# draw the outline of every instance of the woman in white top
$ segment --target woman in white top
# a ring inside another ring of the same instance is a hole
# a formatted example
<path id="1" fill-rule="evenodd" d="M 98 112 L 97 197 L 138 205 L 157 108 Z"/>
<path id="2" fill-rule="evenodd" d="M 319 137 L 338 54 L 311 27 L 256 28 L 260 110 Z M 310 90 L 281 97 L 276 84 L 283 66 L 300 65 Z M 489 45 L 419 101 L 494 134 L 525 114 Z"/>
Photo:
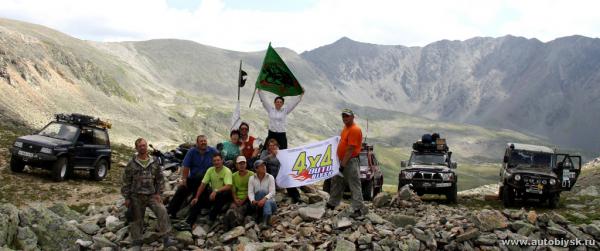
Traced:
<path id="1" fill-rule="evenodd" d="M 269 128 L 267 139 L 264 141 L 267 142 L 271 138 L 275 138 L 279 144 L 280 149 L 287 149 L 287 145 L 286 128 L 287 124 L 286 120 L 287 116 L 300 102 L 304 94 L 294 100 L 290 105 L 284 106 L 285 100 L 283 97 L 279 96 L 274 99 L 274 104 L 273 106 L 267 101 L 264 93 L 259 89 L 258 91 L 259 97 L 263 106 L 268 113 L 269 121 L 268 130 Z"/>

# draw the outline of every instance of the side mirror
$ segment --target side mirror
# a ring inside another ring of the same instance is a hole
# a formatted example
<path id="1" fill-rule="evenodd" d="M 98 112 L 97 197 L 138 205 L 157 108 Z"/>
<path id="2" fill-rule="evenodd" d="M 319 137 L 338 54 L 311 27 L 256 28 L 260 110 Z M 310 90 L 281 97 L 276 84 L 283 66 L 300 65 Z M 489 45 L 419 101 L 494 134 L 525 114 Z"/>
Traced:
<path id="1" fill-rule="evenodd" d="M 405 161 L 401 161 L 401 166 L 402 168 L 407 167 L 407 162 Z"/>
<path id="2" fill-rule="evenodd" d="M 451 164 L 451 168 L 454 169 L 458 168 L 457 167 L 457 162 L 452 162 Z"/>
<path id="3" fill-rule="evenodd" d="M 508 163 L 509 159 L 508 156 L 504 156 L 503 161 L 504 163 Z"/>

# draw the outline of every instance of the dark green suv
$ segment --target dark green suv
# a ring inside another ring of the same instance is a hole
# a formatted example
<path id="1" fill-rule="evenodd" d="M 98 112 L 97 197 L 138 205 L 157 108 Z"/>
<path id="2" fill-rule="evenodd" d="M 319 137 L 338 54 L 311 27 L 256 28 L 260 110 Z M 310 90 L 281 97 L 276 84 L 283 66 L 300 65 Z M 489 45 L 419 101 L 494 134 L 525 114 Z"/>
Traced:
<path id="1" fill-rule="evenodd" d="M 79 114 L 56 114 L 56 120 L 49 123 L 38 133 L 17 138 L 11 149 L 11 158 L 10 167 L 13 172 L 23 172 L 25 165 L 50 170 L 55 181 L 63 181 L 75 170 L 88 170 L 92 178 L 99 181 L 105 178 L 110 168 L 111 158 L 111 150 L 108 132 L 111 124 L 97 118 Z"/>

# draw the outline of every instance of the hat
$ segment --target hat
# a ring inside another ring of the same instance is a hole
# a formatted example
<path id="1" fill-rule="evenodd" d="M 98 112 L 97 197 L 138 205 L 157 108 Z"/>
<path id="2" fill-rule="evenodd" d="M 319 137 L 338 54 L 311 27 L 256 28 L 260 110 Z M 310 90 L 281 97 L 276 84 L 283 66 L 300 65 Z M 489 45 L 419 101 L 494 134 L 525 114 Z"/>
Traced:
<path id="1" fill-rule="evenodd" d="M 343 109 L 341 114 L 344 115 L 354 116 L 354 112 L 352 110 L 345 108 L 347 109 Z"/>
<path id="2" fill-rule="evenodd" d="M 245 162 L 247 162 L 246 158 L 244 157 L 246 156 L 238 156 L 236 160 L 236 163 Z"/>
<path id="3" fill-rule="evenodd" d="M 260 159 L 259 159 L 255 161 L 254 164 L 254 168 L 256 168 L 260 166 L 261 165 L 265 164 L 265 161 L 264 161 Z"/>

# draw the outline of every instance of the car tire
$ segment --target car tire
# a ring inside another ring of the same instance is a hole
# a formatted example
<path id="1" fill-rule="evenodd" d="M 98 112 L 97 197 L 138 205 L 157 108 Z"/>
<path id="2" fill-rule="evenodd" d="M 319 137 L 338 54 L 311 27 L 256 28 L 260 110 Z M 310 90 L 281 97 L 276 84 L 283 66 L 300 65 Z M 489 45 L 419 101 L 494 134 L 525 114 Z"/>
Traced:
<path id="1" fill-rule="evenodd" d="M 458 185 L 454 184 L 449 191 L 445 194 L 447 203 L 452 204 L 456 204 L 457 202 L 457 186 Z"/>
<path id="2" fill-rule="evenodd" d="M 548 204 L 549 208 L 553 209 L 558 208 L 560 200 L 560 193 L 553 193 L 555 194 L 551 194 L 548 198 Z"/>
<path id="3" fill-rule="evenodd" d="M 96 164 L 94 168 L 95 169 L 90 170 L 90 175 L 93 180 L 100 181 L 104 179 L 107 176 L 108 172 L 108 164 L 106 160 L 107 159 L 100 159 Z"/>
<path id="4" fill-rule="evenodd" d="M 25 165 L 25 164 L 22 160 L 17 157 L 13 156 L 11 156 L 10 167 L 11 171 L 19 173 L 23 172 Z"/>
<path id="5" fill-rule="evenodd" d="M 65 180 L 69 171 L 68 169 L 69 169 L 68 161 L 67 157 L 59 157 L 54 163 L 52 169 L 52 176 L 54 180 L 58 182 L 63 181 Z"/>
<path id="6" fill-rule="evenodd" d="M 362 188 L 363 200 L 368 201 L 372 200 L 372 199 L 374 195 L 374 184 L 373 180 L 367 180 L 362 183 Z"/>
<path id="7" fill-rule="evenodd" d="M 504 207 L 512 207 L 514 204 L 514 194 L 512 190 L 509 185 L 506 184 L 502 186 L 502 200 Z"/>

